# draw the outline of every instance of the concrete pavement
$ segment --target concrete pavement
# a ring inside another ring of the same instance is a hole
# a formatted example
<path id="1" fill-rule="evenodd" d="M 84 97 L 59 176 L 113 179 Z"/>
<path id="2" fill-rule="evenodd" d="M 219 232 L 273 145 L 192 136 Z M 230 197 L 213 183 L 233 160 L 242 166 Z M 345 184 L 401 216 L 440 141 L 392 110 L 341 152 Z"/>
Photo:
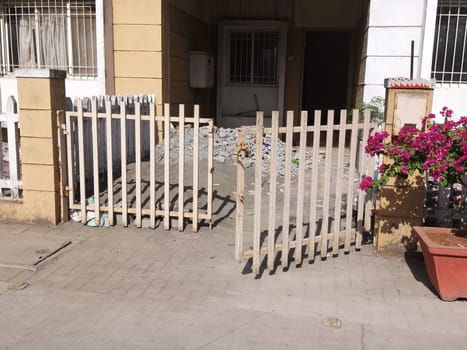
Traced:
<path id="1" fill-rule="evenodd" d="M 467 303 L 464 299 L 453 302 L 442 302 L 430 288 L 420 253 L 405 258 L 383 257 L 376 255 L 371 246 L 365 246 L 362 250 L 297 268 L 293 266 L 286 272 L 279 269 L 274 275 L 265 274 L 259 279 L 244 273 L 245 265 L 234 261 L 234 222 L 227 219 L 210 233 L 205 227 L 197 234 L 168 232 L 116 227 L 111 229 L 91 228 L 72 223 L 57 226 L 1 224 L 0 235 L 3 249 L 14 239 L 16 246 L 33 244 L 42 239 L 53 248 L 57 242 L 73 242 L 32 269 L 24 268 L 36 260 L 14 254 L 30 254 L 31 249 L 18 249 L 8 257 L 4 252 L 0 271 L 0 349 L 276 349 L 465 349 L 467 342 Z M 22 266 L 10 267 L 4 259 L 24 262 Z M 47 253 L 47 249 L 38 249 L 39 253 Z"/>

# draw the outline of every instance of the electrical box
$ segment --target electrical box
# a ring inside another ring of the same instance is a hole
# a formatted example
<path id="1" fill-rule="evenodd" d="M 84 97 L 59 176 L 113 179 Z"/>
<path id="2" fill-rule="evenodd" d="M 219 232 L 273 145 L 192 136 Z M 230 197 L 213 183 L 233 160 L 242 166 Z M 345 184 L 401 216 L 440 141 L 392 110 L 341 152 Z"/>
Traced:
<path id="1" fill-rule="evenodd" d="M 214 77 L 214 62 L 213 57 L 208 55 L 206 52 L 196 51 L 189 51 L 189 84 L 191 88 L 206 88 L 213 87 Z"/>

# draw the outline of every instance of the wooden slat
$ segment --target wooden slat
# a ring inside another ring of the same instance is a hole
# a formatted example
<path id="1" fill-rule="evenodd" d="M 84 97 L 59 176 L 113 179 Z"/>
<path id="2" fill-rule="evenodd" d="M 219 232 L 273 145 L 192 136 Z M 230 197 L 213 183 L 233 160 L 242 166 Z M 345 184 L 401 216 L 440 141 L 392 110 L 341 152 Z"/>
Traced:
<path id="1" fill-rule="evenodd" d="M 93 168 L 94 200 L 94 212 L 95 218 L 94 218 L 96 225 L 100 225 L 100 209 L 99 211 L 100 203 L 100 194 L 99 183 L 100 179 L 99 172 L 99 158 L 98 154 L 99 150 L 98 137 L 98 129 L 97 106 L 97 98 L 93 97 L 91 101 L 91 105 L 92 115 L 91 119 L 92 127 L 92 138 Z"/>
<path id="2" fill-rule="evenodd" d="M 323 204 L 323 216 L 321 238 L 321 258 L 324 259 L 327 257 L 328 244 L 329 222 L 330 196 L 330 188 L 332 156 L 333 130 L 328 127 L 326 135 L 326 159 L 324 177 Z M 328 126 L 332 125 L 334 121 L 334 111 L 329 109 L 327 117 L 327 122 Z"/>
<path id="3" fill-rule="evenodd" d="M 270 271 L 274 269 L 274 265 L 275 253 L 274 249 L 275 245 L 276 217 L 276 207 L 277 175 L 278 149 L 278 138 L 279 116 L 279 112 L 273 110 L 271 122 L 272 128 L 270 148 L 271 150 L 270 157 L 270 172 L 269 195 L 268 236 L 268 250 L 267 267 Z"/>
<path id="4" fill-rule="evenodd" d="M 150 159 L 149 163 L 150 171 L 150 205 L 149 203 L 150 211 L 150 220 L 149 227 L 153 229 L 156 227 L 156 212 L 155 214 L 156 206 L 156 158 L 155 148 L 156 138 L 156 133 L 155 110 L 155 106 L 153 102 L 150 105 L 149 136 L 150 134 Z"/>
<path id="5" fill-rule="evenodd" d="M 108 213 L 109 225 L 112 226 L 115 224 L 114 215 L 114 197 L 113 174 L 113 149 L 112 144 L 113 140 L 112 133 L 112 108 L 110 99 L 107 96 L 105 100 L 106 120 L 106 129 L 107 153 L 107 182 L 108 198 L 107 200 L 109 209 Z"/>
<path id="6" fill-rule="evenodd" d="M 123 100 L 120 104 L 120 110 L 121 142 L 121 165 L 122 197 L 121 201 L 122 203 L 122 224 L 124 227 L 128 226 L 128 213 L 127 190 L 127 164 L 126 126 L 126 106 Z"/>
<path id="7" fill-rule="evenodd" d="M 340 232 L 341 222 L 342 193 L 343 183 L 344 157 L 345 147 L 345 127 L 347 120 L 347 114 L 345 110 L 341 110 L 340 117 L 340 124 L 338 149 L 337 166 L 336 183 L 335 188 L 334 217 L 334 221 L 333 232 Z M 339 251 L 339 236 L 335 234 L 332 246 L 333 255 L 336 256 Z"/>
<path id="8" fill-rule="evenodd" d="M 263 133 L 264 123 L 263 125 L 264 116 L 263 112 L 256 112 L 256 138 L 255 161 L 255 190 L 254 213 L 253 245 L 253 258 L 252 269 L 255 274 L 259 273 L 259 271 L 261 260 L 261 253 L 260 249 L 261 243 L 261 209 L 262 177 L 262 173 Z"/>
<path id="9" fill-rule="evenodd" d="M 68 206 L 71 207 L 74 203 L 75 196 L 74 191 L 75 182 L 74 177 L 74 170 L 73 166 L 75 163 L 73 148 L 75 144 L 74 135 L 71 124 L 71 116 L 65 113 L 65 121 L 67 133 L 66 135 L 67 159 L 67 164 L 68 172 L 67 170 L 68 180 L 68 196 L 69 202 Z"/>
<path id="10" fill-rule="evenodd" d="M 285 164 L 284 191 L 282 225 L 282 243 L 281 266 L 285 269 L 288 265 L 289 245 L 290 223 L 290 208 L 291 186 L 291 170 L 292 158 L 293 134 L 292 130 L 294 121 L 294 115 L 293 111 L 287 111 L 286 130 L 285 157 Z"/>
<path id="11" fill-rule="evenodd" d="M 317 211 L 318 189 L 319 178 L 318 177 L 320 164 L 319 154 L 320 140 L 321 134 L 320 130 L 321 122 L 321 111 L 316 110 L 314 113 L 314 125 L 313 138 L 312 161 L 311 187 L 310 192 L 310 231 L 309 235 L 310 239 L 308 245 L 308 258 L 309 262 L 314 261 L 315 257 L 315 242 L 314 237 L 316 236 L 317 224 L 316 226 L 317 216 Z"/>
<path id="12" fill-rule="evenodd" d="M 354 182 L 356 167 L 357 151 L 358 135 L 359 131 L 358 126 L 359 110 L 355 108 L 352 112 L 352 125 L 351 138 L 350 151 L 349 168 L 349 172 L 347 186 L 347 196 L 346 219 L 346 223 L 344 243 L 344 252 L 348 253 L 350 251 L 352 232 L 353 205 L 354 195 Z"/>
<path id="13" fill-rule="evenodd" d="M 300 265 L 302 262 L 302 247 L 304 235 L 304 207 L 305 185 L 305 178 L 307 137 L 307 131 L 308 115 L 307 111 L 302 111 L 301 114 L 300 130 L 299 159 L 298 181 L 297 192 L 297 203 L 296 226 L 296 239 L 295 260 L 295 264 Z"/>
<path id="14" fill-rule="evenodd" d="M 170 230 L 170 217 L 169 213 L 170 209 L 170 104 L 166 103 L 164 106 L 164 210 L 164 214 L 163 225 L 165 230 Z"/>
<path id="15" fill-rule="evenodd" d="M 245 192 L 245 159 L 246 153 L 245 146 L 244 142 L 243 129 L 240 129 L 238 133 L 237 144 L 238 149 L 237 160 L 237 174 L 236 197 L 236 229 L 235 252 L 235 259 L 239 261 L 243 253 L 243 245 L 244 223 Z"/>
<path id="16" fill-rule="evenodd" d="M 208 193 L 207 198 L 207 213 L 209 217 L 209 227 L 212 231 L 213 218 L 212 220 L 213 192 L 213 184 L 214 168 L 213 164 L 214 142 L 214 127 L 212 119 L 208 124 L 208 181 L 207 185 L 208 189 L 207 188 Z"/>
<path id="17" fill-rule="evenodd" d="M 60 181 L 60 209 L 61 221 L 64 222 L 69 219 L 68 196 L 69 196 L 68 189 L 68 171 L 66 149 L 66 134 L 67 132 L 65 118 L 65 114 L 63 110 L 59 110 L 57 113 L 57 138 L 59 154 Z"/>
<path id="18" fill-rule="evenodd" d="M 179 107 L 179 172 L 178 199 L 178 210 L 179 214 L 178 219 L 178 230 L 183 232 L 184 228 L 184 215 L 183 217 L 184 209 L 184 177 L 185 143 L 185 109 L 183 104 L 180 104 Z"/>
<path id="19" fill-rule="evenodd" d="M 200 125 L 199 116 L 199 105 L 194 105 L 194 115 L 193 138 L 193 205 L 192 203 L 193 209 L 192 232 L 198 232 L 198 204 L 199 182 L 199 129 Z"/>
<path id="20" fill-rule="evenodd" d="M 7 113 L 7 120 L 6 120 L 8 140 L 9 168 L 10 189 L 11 193 L 11 199 L 15 200 L 19 199 L 19 190 L 18 186 L 19 174 L 19 144 L 18 119 L 16 115 L 16 103 L 13 97 L 10 96 L 7 101 L 6 111 Z M 3 162 L 3 159 L 0 159 L 0 162 Z M 1 153 L 0 155 L 2 158 L 3 156 Z"/>
<path id="21" fill-rule="evenodd" d="M 77 115 L 78 123 L 78 141 L 79 163 L 79 176 L 80 192 L 81 214 L 81 221 L 84 225 L 87 221 L 86 204 L 86 198 L 85 181 L 86 183 L 85 174 L 85 168 L 84 145 L 84 140 L 83 117 L 83 103 L 81 99 L 77 100 L 78 117 Z"/>
<path id="22" fill-rule="evenodd" d="M 365 192 L 360 190 L 359 192 L 358 201 L 357 223 L 356 238 L 355 247 L 357 250 L 361 249 L 362 237 L 363 232 L 364 228 L 363 222 L 365 205 Z M 364 111 L 364 125 L 362 135 L 362 142 L 364 142 L 368 139 L 369 131 L 370 112 L 368 109 Z M 367 155 L 362 151 L 360 154 L 360 159 L 359 163 L 360 167 L 359 172 L 360 177 L 366 174 L 367 159 Z"/>
<path id="23" fill-rule="evenodd" d="M 135 107 L 135 160 L 136 194 L 136 209 L 135 226 L 139 228 L 142 226 L 142 212 L 141 214 L 142 206 L 142 192 L 141 162 L 141 106 L 139 102 L 136 102 Z"/>
<path id="24" fill-rule="evenodd" d="M 202 220 L 209 220 L 207 213 L 201 212 L 198 214 L 198 218 Z M 193 216 L 193 212 L 184 212 L 184 218 L 191 220 Z M 178 211 L 169 211 L 169 215 L 174 218 L 178 218 Z M 165 211 L 163 210 L 156 210 L 156 216 L 164 217 Z M 150 210 L 146 208 L 142 208 L 142 215 L 150 215 Z M 127 213 L 132 214 L 136 214 L 136 208 L 127 208 Z M 108 206 L 101 206 L 100 209 L 101 212 L 108 212 Z M 71 206 L 70 205 L 70 209 L 80 209 L 80 204 L 75 204 Z M 113 208 L 115 213 L 122 213 L 122 208 L 117 207 Z M 88 205 L 86 210 L 93 210 L 93 205 Z"/>

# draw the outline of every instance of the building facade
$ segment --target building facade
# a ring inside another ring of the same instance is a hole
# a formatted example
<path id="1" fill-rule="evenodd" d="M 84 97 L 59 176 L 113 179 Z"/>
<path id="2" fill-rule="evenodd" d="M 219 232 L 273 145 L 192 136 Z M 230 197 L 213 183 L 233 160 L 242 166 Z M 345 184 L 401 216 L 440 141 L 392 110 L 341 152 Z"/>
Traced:
<path id="1" fill-rule="evenodd" d="M 217 125 L 232 126 L 253 123 L 255 110 L 264 110 L 267 116 L 274 110 L 350 109 L 370 101 L 374 96 L 385 96 L 384 79 L 388 77 L 408 77 L 412 69 L 415 78 L 437 79 L 432 110 L 436 111 L 446 104 L 460 114 L 467 114 L 467 53 L 467 0 L 457 0 L 227 0 L 4 0 L 0 5 L 0 92 L 2 109 L 8 96 L 17 94 L 14 70 L 18 68 L 57 68 L 67 71 L 66 90 L 69 97 L 111 94 L 152 94 L 156 96 L 161 114 L 161 103 L 200 104 L 202 114 L 215 116 Z M 411 69 L 411 45 L 414 41 L 413 64 Z"/>

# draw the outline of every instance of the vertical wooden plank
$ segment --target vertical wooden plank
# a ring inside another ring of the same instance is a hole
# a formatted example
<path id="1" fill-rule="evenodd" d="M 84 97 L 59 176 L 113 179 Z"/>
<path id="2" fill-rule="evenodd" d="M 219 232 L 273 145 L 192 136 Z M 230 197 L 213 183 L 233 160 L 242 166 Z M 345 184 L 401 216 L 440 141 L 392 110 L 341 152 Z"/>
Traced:
<path id="1" fill-rule="evenodd" d="M 356 167 L 358 135 L 358 126 L 359 110 L 355 108 L 352 112 L 351 144 L 350 145 L 349 173 L 348 177 L 347 188 L 347 195 L 346 218 L 346 222 L 344 246 L 344 252 L 347 253 L 350 251 L 352 231 L 353 206 L 354 198 L 354 182 Z"/>
<path id="2" fill-rule="evenodd" d="M 170 229 L 170 214 L 169 210 L 170 202 L 170 104 L 166 103 L 164 106 L 164 218 L 163 223 L 165 231 Z"/>
<path id="3" fill-rule="evenodd" d="M 94 200 L 94 208 L 95 222 L 98 226 L 100 222 L 100 194 L 99 183 L 100 179 L 99 172 L 98 139 L 98 123 L 97 98 L 92 96 L 91 104 L 91 108 L 92 140 L 93 168 Z"/>
<path id="4" fill-rule="evenodd" d="M 3 117 L 1 113 L 1 105 L 0 107 L 0 149 L 2 149 L 3 139 L 3 132 L 1 122 L 2 124 Z M 0 179 L 4 177 L 3 157 L 3 149 L 0 153 Z M 0 185 L 0 199 L 2 196 L 2 188 Z M 6 122 L 6 119 L 5 120 Z"/>
<path id="5" fill-rule="evenodd" d="M 365 192 L 360 190 L 359 189 L 358 203 L 357 222 L 357 226 L 356 239 L 355 246 L 357 250 L 361 249 L 362 238 L 362 234 L 364 229 L 363 223 L 365 202 Z M 369 132 L 370 112 L 367 108 L 364 112 L 364 116 L 362 138 L 362 142 L 366 142 L 368 138 Z M 359 162 L 360 165 L 359 178 L 366 174 L 367 159 L 367 155 L 363 152 L 361 152 Z"/>
<path id="6" fill-rule="evenodd" d="M 67 163 L 68 171 L 67 169 L 69 192 L 68 190 L 69 200 L 69 206 L 73 205 L 75 196 L 74 191 L 74 184 L 75 186 L 74 177 L 75 172 L 74 167 L 75 162 L 73 148 L 75 144 L 74 135 L 72 128 L 71 117 L 71 113 L 65 113 L 65 117 L 66 129 L 68 131 L 66 135 L 67 159 Z"/>
<path id="7" fill-rule="evenodd" d="M 258 275 L 261 261 L 261 211 L 262 179 L 262 158 L 263 150 L 264 114 L 261 110 L 256 113 L 256 136 L 255 143 L 256 141 L 255 154 L 255 190 L 254 213 L 253 245 L 253 262 L 252 267 L 253 273 Z"/>
<path id="8" fill-rule="evenodd" d="M 242 129 L 238 130 L 237 146 L 238 150 L 237 159 L 237 174 L 236 197 L 236 223 L 235 258 L 237 260 L 241 260 L 243 253 L 243 245 L 244 223 L 244 213 L 245 197 L 244 193 L 245 189 L 245 156 L 246 156 L 244 135 Z"/>
<path id="9" fill-rule="evenodd" d="M 139 101 L 135 103 L 135 165 L 136 175 L 136 209 L 135 226 L 140 228 L 142 224 L 142 195 L 141 184 L 142 180 L 141 175 L 141 105 Z"/>
<path id="10" fill-rule="evenodd" d="M 272 128 L 271 135 L 271 142 L 270 146 L 271 150 L 270 167 L 270 178 L 269 191 L 270 195 L 269 200 L 269 212 L 268 221 L 269 225 L 268 230 L 268 250 L 267 267 L 271 272 L 274 268 L 275 250 L 276 213 L 277 170 L 278 154 L 278 139 L 279 117 L 279 111 L 273 111 L 272 114 L 271 124 Z"/>
<path id="11" fill-rule="evenodd" d="M 156 129 L 155 110 L 155 106 L 154 102 L 150 102 L 150 119 L 149 123 L 150 145 L 150 159 L 149 163 L 150 171 L 150 222 L 149 226 L 151 229 L 155 229 L 156 213 L 156 176 L 156 171 L 155 173 L 156 165 L 155 145 L 156 141 Z"/>
<path id="12" fill-rule="evenodd" d="M 107 179 L 108 201 L 107 199 L 109 225 L 112 226 L 115 224 L 114 215 L 114 197 L 113 174 L 113 148 L 112 125 L 112 114 L 110 98 L 107 95 L 105 99 L 106 123 L 106 142 L 107 152 Z"/>
<path id="13" fill-rule="evenodd" d="M 317 227 L 316 223 L 317 219 L 317 212 L 318 190 L 319 176 L 318 178 L 320 163 L 319 152 L 321 133 L 320 129 L 321 125 L 321 111 L 316 110 L 314 114 L 313 140 L 312 159 L 311 189 L 310 190 L 310 230 L 308 246 L 308 258 L 309 262 L 314 261 L 315 257 L 315 239 Z"/>
<path id="14" fill-rule="evenodd" d="M 86 196 L 85 185 L 86 181 L 85 176 L 85 169 L 84 146 L 84 140 L 83 117 L 83 102 L 80 98 L 77 102 L 78 104 L 77 109 L 78 117 L 77 115 L 78 123 L 78 140 L 79 162 L 79 172 L 80 194 L 81 220 L 84 225 L 87 222 L 86 201 Z"/>
<path id="15" fill-rule="evenodd" d="M 286 128 L 285 158 L 285 162 L 284 193 L 283 205 L 282 228 L 282 243 L 281 266 L 286 269 L 288 265 L 290 225 L 290 208 L 291 186 L 291 173 L 293 137 L 294 115 L 293 111 L 287 111 Z"/>
<path id="16" fill-rule="evenodd" d="M 127 135 L 126 128 L 127 123 L 126 112 L 126 105 L 124 101 L 120 101 L 120 123 L 121 145 L 121 168 L 122 194 L 121 192 L 122 198 L 121 200 L 122 204 L 122 224 L 124 227 L 128 226 L 128 213 L 127 190 L 127 144 L 126 140 Z"/>
<path id="17" fill-rule="evenodd" d="M 16 103 L 13 97 L 11 95 L 7 101 L 6 112 L 7 118 L 6 122 L 7 128 L 8 142 L 9 164 L 9 173 L 10 183 L 11 199 L 15 200 L 19 199 L 19 187 L 18 183 L 19 177 L 19 144 L 18 121 L 16 115 Z M 3 153 L 0 156 L 3 157 Z M 3 162 L 3 159 L 0 160 Z"/>
<path id="18" fill-rule="evenodd" d="M 65 111 L 61 110 L 57 112 L 57 136 L 59 155 L 60 181 L 60 201 L 61 221 L 64 222 L 69 219 L 69 205 L 68 199 L 69 195 L 68 188 L 68 169 L 66 152 L 67 154 L 66 145 L 66 133 L 68 133 L 66 128 L 65 115 Z"/>
<path id="19" fill-rule="evenodd" d="M 326 147 L 326 159 L 324 176 L 323 205 L 323 215 L 321 241 L 321 258 L 324 259 L 327 257 L 328 244 L 329 222 L 330 198 L 330 184 L 331 176 L 332 154 L 333 135 L 334 115 L 334 111 L 329 109 L 327 117 Z"/>
<path id="20" fill-rule="evenodd" d="M 211 119 L 208 124 L 208 174 L 207 193 L 208 191 L 207 198 L 207 212 L 209 223 L 209 227 L 212 231 L 212 217 L 213 195 L 213 184 L 214 168 L 213 164 L 214 142 L 214 127 L 213 122 Z"/>
<path id="21" fill-rule="evenodd" d="M 200 127 L 199 118 L 199 105 L 194 105 L 194 117 L 193 140 L 193 205 L 192 203 L 193 209 L 192 232 L 198 232 L 198 203 L 199 181 L 199 125 Z"/>
<path id="22" fill-rule="evenodd" d="M 185 112 L 184 105 L 180 103 L 179 108 L 179 172 L 178 199 L 178 230 L 183 232 L 184 228 L 184 177 L 185 143 Z"/>
<path id="23" fill-rule="evenodd" d="M 338 255 L 339 249 L 339 234 L 341 226 L 341 217 L 342 199 L 343 177 L 344 162 L 345 142 L 345 133 L 347 114 L 345 110 L 341 110 L 340 116 L 339 133 L 338 153 L 337 162 L 337 169 L 335 189 L 334 216 L 334 228 L 333 226 L 334 236 L 332 250 L 334 256 Z"/>
<path id="24" fill-rule="evenodd" d="M 308 115 L 307 111 L 301 111 L 301 118 L 300 129 L 299 160 L 298 182 L 297 191 L 297 204 L 296 227 L 296 237 L 295 260 L 295 264 L 300 265 L 302 262 L 302 250 L 304 234 L 304 227 L 303 223 L 304 215 L 305 178 L 305 164 L 306 158 L 307 136 L 307 131 Z"/>

